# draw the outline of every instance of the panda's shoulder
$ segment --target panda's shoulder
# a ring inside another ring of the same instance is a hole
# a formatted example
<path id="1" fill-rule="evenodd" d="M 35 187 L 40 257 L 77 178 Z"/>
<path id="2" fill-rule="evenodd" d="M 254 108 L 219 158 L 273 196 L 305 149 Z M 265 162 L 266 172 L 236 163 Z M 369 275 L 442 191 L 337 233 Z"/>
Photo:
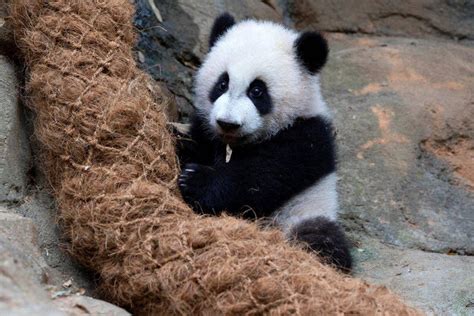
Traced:
<path id="1" fill-rule="evenodd" d="M 308 118 L 300 118 L 295 120 L 293 124 L 283 129 L 273 136 L 262 142 L 251 146 L 255 152 L 264 153 L 276 153 L 283 156 L 293 156 L 303 155 L 309 158 L 318 155 L 327 154 L 328 159 L 332 159 L 334 150 L 334 135 L 331 121 L 327 118 L 323 116 L 317 116 Z"/>
<path id="2" fill-rule="evenodd" d="M 299 140 L 304 141 L 310 141 L 326 139 L 331 140 L 333 137 L 333 129 L 331 120 L 324 116 L 317 116 L 306 118 L 300 118 L 296 119 L 292 125 L 281 131 L 276 135 L 277 140 L 282 141 L 287 141 L 291 140 L 295 141 Z"/>

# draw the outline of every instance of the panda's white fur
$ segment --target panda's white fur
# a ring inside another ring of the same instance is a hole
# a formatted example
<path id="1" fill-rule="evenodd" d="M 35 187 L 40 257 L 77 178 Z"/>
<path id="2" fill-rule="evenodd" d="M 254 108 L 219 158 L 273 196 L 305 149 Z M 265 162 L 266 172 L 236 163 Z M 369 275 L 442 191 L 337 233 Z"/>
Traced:
<path id="1" fill-rule="evenodd" d="M 337 220 L 338 209 L 337 178 L 336 173 L 333 172 L 322 179 L 312 186 L 308 188 L 301 193 L 293 197 L 278 210 L 276 212 L 274 218 L 276 222 L 286 233 L 290 232 L 292 228 L 303 221 L 319 216 L 323 216 L 331 220 Z"/>
<path id="2" fill-rule="evenodd" d="M 195 96 L 198 113 L 207 117 L 211 126 L 217 130 L 216 120 L 221 119 L 233 121 L 243 125 L 243 132 L 251 136 L 250 141 L 256 141 L 268 138 L 292 124 L 297 117 L 311 117 L 319 115 L 329 118 L 329 113 L 320 92 L 319 75 L 312 75 L 302 70 L 295 57 L 294 48 L 294 43 L 298 36 L 296 32 L 273 22 L 248 20 L 238 23 L 225 33 L 211 50 L 204 61 L 196 76 Z M 267 83 L 274 107 L 272 114 L 267 116 L 260 115 L 246 93 L 248 86 L 256 78 L 260 78 Z M 217 78 L 225 71 L 229 73 L 230 81 L 229 90 L 224 94 L 212 105 L 209 99 L 208 95 Z"/>
<path id="3" fill-rule="evenodd" d="M 291 125 L 297 117 L 309 117 L 322 116 L 329 120 L 330 114 L 321 94 L 319 75 L 312 75 L 302 69 L 295 58 L 294 45 L 299 33 L 273 22 L 248 20 L 238 23 L 223 35 L 209 53 L 197 74 L 195 90 L 197 112 L 206 118 L 212 128 L 217 129 L 216 120 L 221 119 L 241 124 L 244 133 L 252 135 L 251 141 L 258 141 L 270 137 L 279 131 Z M 288 233 L 293 226 L 306 219 L 317 216 L 326 216 L 332 220 L 336 220 L 338 207 L 336 184 L 336 173 L 331 173 L 290 200 L 275 213 L 275 221 Z M 261 116 L 246 93 L 249 83 L 256 78 L 260 78 L 267 83 L 274 107 L 271 115 Z M 208 98 L 209 92 L 220 74 L 226 71 L 229 73 L 230 81 L 229 90 L 212 104 Z"/>

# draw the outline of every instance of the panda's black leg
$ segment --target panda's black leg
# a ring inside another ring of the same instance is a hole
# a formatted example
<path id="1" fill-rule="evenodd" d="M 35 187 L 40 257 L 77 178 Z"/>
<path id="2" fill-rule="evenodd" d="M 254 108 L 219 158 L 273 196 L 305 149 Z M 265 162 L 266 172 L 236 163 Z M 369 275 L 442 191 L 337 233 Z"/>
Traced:
<path id="1" fill-rule="evenodd" d="M 352 266 L 352 260 L 347 240 L 343 231 L 337 223 L 325 217 L 320 216 L 312 219 L 305 220 L 293 227 L 290 233 L 291 238 L 292 238 L 305 243 L 312 250 L 318 253 L 326 262 L 335 266 L 344 272 L 350 273 Z"/>

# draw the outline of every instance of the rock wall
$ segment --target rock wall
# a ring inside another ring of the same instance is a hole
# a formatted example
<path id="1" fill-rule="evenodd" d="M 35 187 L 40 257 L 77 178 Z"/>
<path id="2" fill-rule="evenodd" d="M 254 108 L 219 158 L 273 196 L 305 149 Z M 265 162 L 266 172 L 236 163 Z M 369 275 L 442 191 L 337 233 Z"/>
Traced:
<path id="1" fill-rule="evenodd" d="M 473 48 L 447 41 L 380 37 L 373 38 L 331 35 L 333 51 L 332 58 L 324 74 L 323 88 L 335 112 L 340 147 L 341 185 L 345 217 L 350 223 L 391 244 L 435 252 L 468 255 L 474 254 L 474 237 L 471 233 L 473 220 L 473 178 L 468 171 L 472 165 L 472 149 L 474 145 L 474 110 L 472 94 L 474 68 L 469 61 L 473 56 Z M 459 150 L 456 154 L 459 161 L 451 162 L 443 152 L 451 152 L 450 145 Z"/>
<path id="2" fill-rule="evenodd" d="M 41 253 L 37 238 L 36 226 L 31 219 L 12 213 L 12 210 L 0 207 L 0 298 L 0 315 L 20 315 L 112 315 L 121 316 L 130 315 L 126 311 L 110 304 L 87 296 L 83 296 L 85 290 L 76 288 L 76 282 L 71 279 L 71 275 L 60 274 L 54 268 L 47 264 Z M 63 284 L 58 284 L 62 280 Z"/>
<path id="3" fill-rule="evenodd" d="M 439 39 L 423 39 L 335 34 L 328 34 L 332 49 L 330 61 L 322 75 L 323 93 L 334 112 L 338 136 L 340 177 L 339 185 L 342 205 L 341 216 L 356 246 L 357 275 L 383 283 L 429 313 L 438 314 L 468 314 L 473 312 L 474 273 L 474 189 L 471 171 L 474 160 L 474 101 L 472 92 L 474 87 L 473 47 Z"/>
<path id="4" fill-rule="evenodd" d="M 24 118 L 20 108 L 18 106 L 18 84 L 15 69 L 13 65 L 7 57 L 0 55 L 0 72 L 2 75 L 0 78 L 0 94 L 2 97 L 0 100 L 0 112 L 2 115 L 0 118 L 0 200 L 14 202 L 19 200 L 25 194 L 27 183 L 27 176 L 31 161 L 29 145 L 26 136 L 26 132 L 22 127 Z"/>
<path id="5" fill-rule="evenodd" d="M 371 0 L 347 0 L 343 1 L 333 0 L 308 0 L 284 1 L 287 7 L 286 11 L 293 21 L 297 28 L 309 28 L 332 32 L 359 34 L 419 37 L 438 37 L 459 40 L 474 40 L 474 2 L 470 1 L 442 0 L 398 0 L 394 1 L 388 0 L 375 1 Z"/>

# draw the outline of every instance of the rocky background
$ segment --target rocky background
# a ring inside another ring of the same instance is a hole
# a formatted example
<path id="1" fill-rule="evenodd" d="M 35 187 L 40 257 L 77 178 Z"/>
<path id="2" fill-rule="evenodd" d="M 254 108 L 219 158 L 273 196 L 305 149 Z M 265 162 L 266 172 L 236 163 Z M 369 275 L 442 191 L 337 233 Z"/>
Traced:
<path id="1" fill-rule="evenodd" d="M 325 32 L 331 47 L 330 61 L 322 74 L 323 93 L 335 116 L 339 149 L 340 173 L 341 217 L 354 245 L 356 264 L 355 275 L 387 286 L 411 303 L 431 314 L 474 315 L 474 2 L 469 0 L 410 0 L 404 1 L 338 0 L 135 0 L 138 9 L 136 24 L 140 37 L 137 47 L 137 60 L 177 102 L 170 110 L 171 119 L 186 122 L 192 109 L 192 77 L 207 51 L 207 37 L 215 15 L 227 10 L 240 19 L 253 17 L 277 21 L 298 29 L 313 29 Z M 126 311 L 94 298 L 94 276 L 74 264 L 64 252 L 54 218 L 55 205 L 48 193 L 48 185 L 39 171 L 30 112 L 22 106 L 19 95 L 23 71 L 9 26 L 4 0 L 0 1 L 0 314 L 17 315 L 127 315 Z"/>

